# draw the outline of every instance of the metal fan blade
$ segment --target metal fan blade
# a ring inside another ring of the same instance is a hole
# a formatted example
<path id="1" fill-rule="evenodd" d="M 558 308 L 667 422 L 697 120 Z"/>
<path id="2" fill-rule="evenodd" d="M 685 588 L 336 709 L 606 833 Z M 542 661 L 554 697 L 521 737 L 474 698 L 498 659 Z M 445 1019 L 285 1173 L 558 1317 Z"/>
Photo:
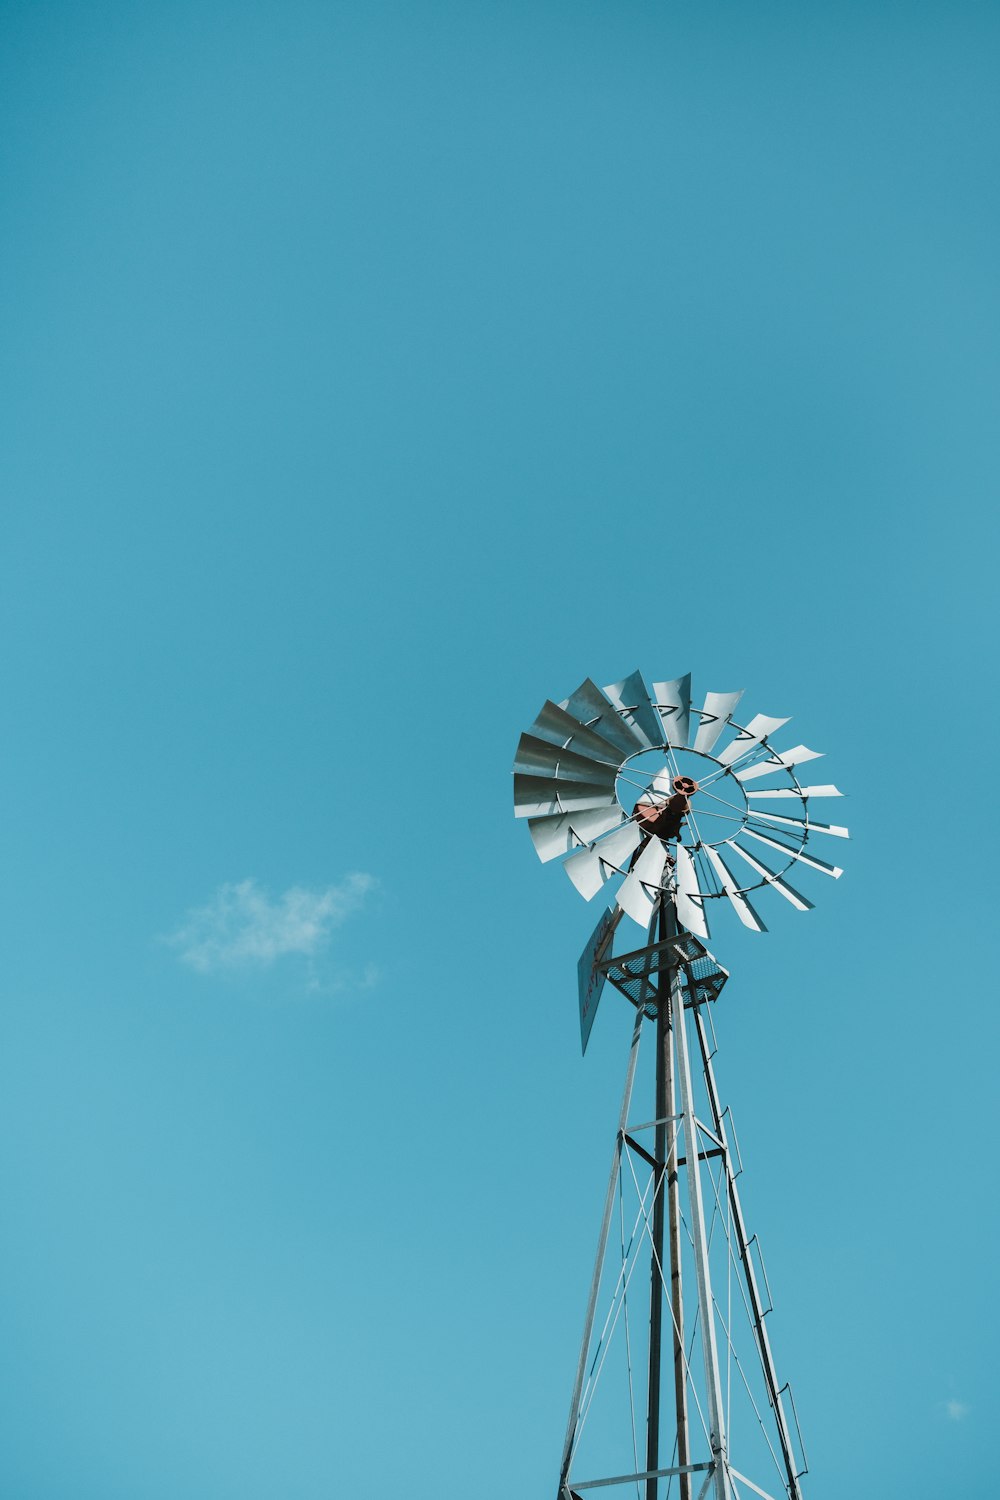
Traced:
<path id="1" fill-rule="evenodd" d="M 653 901 L 645 886 L 658 888 L 666 859 L 666 851 L 660 840 L 654 836 L 650 838 L 631 871 L 617 892 L 617 904 L 642 927 L 647 926 L 653 911 Z"/>
<path id="2" fill-rule="evenodd" d="M 843 795 L 834 785 L 811 786 L 747 791 L 746 796 L 750 799 L 801 798 L 806 799 L 820 797 L 839 797 Z"/>
<path id="3" fill-rule="evenodd" d="M 565 780 L 587 781 L 605 785 L 613 793 L 616 777 L 616 767 L 556 746 L 529 733 L 520 736 L 513 770 Z"/>
<path id="4" fill-rule="evenodd" d="M 762 932 L 768 930 L 746 895 L 738 890 L 738 883 L 715 848 L 704 845 L 705 852 L 730 902 L 743 924 L 753 931 Z"/>
<path id="5" fill-rule="evenodd" d="M 606 882 L 607 877 L 603 869 L 598 851 L 589 847 L 575 853 L 564 861 L 563 868 L 573 883 L 586 900 L 591 900 Z"/>
<path id="6" fill-rule="evenodd" d="M 546 862 L 571 852 L 621 823 L 625 816 L 618 805 L 614 807 L 537 817 L 529 819 L 529 831 L 540 861 Z"/>
<path id="7" fill-rule="evenodd" d="M 639 824 L 629 820 L 625 825 L 596 842 L 594 846 L 602 861 L 610 870 L 625 873 L 631 856 L 642 842 L 643 834 Z"/>
<path id="8" fill-rule="evenodd" d="M 700 722 L 692 747 L 696 752 L 709 754 L 721 734 L 729 717 L 743 695 L 742 691 L 724 694 L 708 692 L 703 708 L 700 712 Z"/>
<path id="9" fill-rule="evenodd" d="M 776 772 L 784 768 L 791 767 L 822 756 L 823 752 L 816 752 L 800 745 L 788 751 L 775 753 L 769 760 L 758 763 L 744 770 L 733 773 L 738 780 L 743 782 Z"/>
<path id="10" fill-rule="evenodd" d="M 782 894 L 797 910 L 804 911 L 813 909 L 813 904 L 809 901 L 783 878 L 732 840 L 727 840 L 727 846 L 732 849 L 771 886 Z"/>
<path id="11" fill-rule="evenodd" d="M 791 858 L 834 878 L 839 878 L 843 872 L 841 868 L 831 865 L 801 849 L 796 850 L 783 843 L 764 834 L 746 827 L 740 832 L 740 837 L 746 836 L 766 845 Z"/>
<path id="12" fill-rule="evenodd" d="M 624 873 L 624 867 L 644 836 L 637 824 L 630 822 L 595 844 L 572 855 L 565 861 L 563 868 L 586 900 L 591 900 L 613 874 Z"/>
<path id="13" fill-rule="evenodd" d="M 829 835 L 844 838 L 850 838 L 848 829 L 844 827 L 797 819 L 752 809 L 751 817 L 780 825 L 793 828 L 807 835 L 812 832 L 822 832 Z"/>
<path id="14" fill-rule="evenodd" d="M 550 700 L 546 700 L 529 732 L 542 739 L 560 746 L 564 746 L 598 761 L 617 766 L 623 758 L 622 750 L 594 730 L 583 725 L 569 713 Z"/>
<path id="15" fill-rule="evenodd" d="M 727 766 L 789 722 L 788 718 L 779 719 L 757 714 L 744 729 L 740 729 L 736 737 L 716 758 L 721 763 Z"/>
<path id="16" fill-rule="evenodd" d="M 586 679 L 571 697 L 559 706 L 585 726 L 595 731 L 622 751 L 624 756 L 635 754 L 647 747 L 642 739 L 627 725 L 601 690 L 592 680 Z"/>
<path id="17" fill-rule="evenodd" d="M 586 782 L 558 781 L 551 778 L 515 773 L 514 780 L 515 818 L 540 817 L 592 808 L 618 807 L 604 784 Z"/>
<path id="18" fill-rule="evenodd" d="M 703 895 L 698 882 L 696 866 L 687 848 L 678 841 L 676 848 L 676 881 L 675 902 L 679 921 L 685 928 L 707 941 L 710 936 Z"/>
<path id="19" fill-rule="evenodd" d="M 666 742 L 675 747 L 687 748 L 689 739 L 691 673 L 670 681 L 653 683 L 653 692 L 656 708 L 662 720 Z"/>
<path id="20" fill-rule="evenodd" d="M 604 687 L 603 691 L 619 712 L 624 720 L 644 742 L 650 748 L 663 746 L 663 728 L 640 672 L 636 672 L 617 683 Z"/>

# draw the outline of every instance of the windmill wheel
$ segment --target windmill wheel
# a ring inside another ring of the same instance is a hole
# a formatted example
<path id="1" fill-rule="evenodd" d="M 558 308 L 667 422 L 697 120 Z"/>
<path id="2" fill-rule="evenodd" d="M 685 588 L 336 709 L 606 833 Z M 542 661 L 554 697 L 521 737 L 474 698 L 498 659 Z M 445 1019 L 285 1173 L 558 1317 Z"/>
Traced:
<path id="1" fill-rule="evenodd" d="M 799 911 L 813 905 L 785 877 L 797 864 L 838 878 L 842 871 L 805 848 L 813 836 L 848 838 L 848 829 L 812 819 L 810 802 L 842 795 L 834 785 L 801 785 L 795 769 L 820 755 L 803 745 L 777 751 L 770 740 L 789 721 L 757 714 L 741 724 L 734 716 L 743 693 L 707 693 L 702 708 L 691 710 L 690 675 L 647 687 L 639 672 L 601 689 L 588 679 L 562 703 L 546 701 L 530 729 L 520 738 L 514 765 L 515 817 L 526 818 L 536 851 L 543 862 L 559 858 L 577 889 L 588 901 L 615 881 L 614 901 L 640 925 L 647 926 L 662 888 L 672 893 L 682 925 L 708 939 L 707 903 L 723 897 L 749 929 L 767 930 L 749 894 L 771 887 Z"/>

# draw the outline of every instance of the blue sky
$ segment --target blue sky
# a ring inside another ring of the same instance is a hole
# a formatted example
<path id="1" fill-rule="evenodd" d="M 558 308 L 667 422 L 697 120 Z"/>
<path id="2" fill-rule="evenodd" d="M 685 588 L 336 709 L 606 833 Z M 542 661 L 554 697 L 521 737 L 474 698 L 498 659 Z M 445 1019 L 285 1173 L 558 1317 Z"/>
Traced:
<path id="1" fill-rule="evenodd" d="M 509 807 L 512 749 L 544 699 L 634 671 L 746 692 L 753 711 L 785 715 L 849 797 L 845 878 L 758 938 L 720 920 L 712 948 L 734 975 L 718 1008 L 720 1084 L 739 1121 L 747 1212 L 766 1249 L 779 1366 L 792 1379 L 811 1461 L 809 1499 L 992 1494 L 997 1207 L 990 1185 L 996 1027 L 985 938 L 992 913 L 997 533 L 999 13 L 977 4 L 292 4 L 7 4 L 0 15 L 3 414 L 0 1149 L 3 1187 L 0 1490 L 18 1500 L 310 1500 L 404 1489 L 410 1499 L 553 1494 L 630 1020 L 608 997 L 580 1063 L 574 965 L 595 918 L 558 870 L 540 865 Z"/>

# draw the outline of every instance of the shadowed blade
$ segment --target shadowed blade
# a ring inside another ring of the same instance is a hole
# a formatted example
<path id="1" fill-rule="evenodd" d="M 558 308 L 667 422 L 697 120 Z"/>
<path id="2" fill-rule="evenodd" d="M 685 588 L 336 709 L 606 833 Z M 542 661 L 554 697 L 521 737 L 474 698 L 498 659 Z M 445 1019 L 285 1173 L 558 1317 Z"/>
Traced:
<path id="1" fill-rule="evenodd" d="M 519 773 L 514 774 L 515 818 L 538 817 L 599 807 L 617 807 L 615 800 L 604 783 L 566 781 Z"/>
<path id="2" fill-rule="evenodd" d="M 585 727 L 571 714 L 548 699 L 528 732 L 559 746 L 564 746 L 598 761 L 617 766 L 624 756 L 621 749 L 593 729 Z"/>
<path id="3" fill-rule="evenodd" d="M 651 702 L 649 694 L 640 672 L 636 672 L 619 682 L 605 687 L 603 691 L 627 723 L 649 748 L 658 747 L 663 744 L 663 728 L 659 717 Z"/>
<path id="4" fill-rule="evenodd" d="M 567 780 L 586 781 L 607 785 L 611 792 L 615 789 L 616 767 L 605 762 L 600 762 L 578 753 L 554 745 L 529 733 L 520 736 L 514 763 L 514 771 Z"/>
<path id="5" fill-rule="evenodd" d="M 586 679 L 571 697 L 559 706 L 585 726 L 593 730 L 621 750 L 623 757 L 637 753 L 647 746 L 622 719 L 604 693 L 590 679 Z"/>

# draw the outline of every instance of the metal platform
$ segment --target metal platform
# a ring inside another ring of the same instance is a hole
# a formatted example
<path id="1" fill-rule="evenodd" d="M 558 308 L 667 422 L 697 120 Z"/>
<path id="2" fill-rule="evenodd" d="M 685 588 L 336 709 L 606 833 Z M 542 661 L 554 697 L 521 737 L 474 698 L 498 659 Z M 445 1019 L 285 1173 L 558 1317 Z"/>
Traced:
<path id="1" fill-rule="evenodd" d="M 677 966 L 683 978 L 685 1008 L 692 1008 L 717 999 L 729 975 L 698 938 L 688 932 L 683 932 L 670 939 L 627 953 L 605 958 L 597 964 L 598 970 L 638 1009 L 642 1009 L 649 1018 L 656 1018 L 658 1003 L 658 976 L 662 970 Z"/>

